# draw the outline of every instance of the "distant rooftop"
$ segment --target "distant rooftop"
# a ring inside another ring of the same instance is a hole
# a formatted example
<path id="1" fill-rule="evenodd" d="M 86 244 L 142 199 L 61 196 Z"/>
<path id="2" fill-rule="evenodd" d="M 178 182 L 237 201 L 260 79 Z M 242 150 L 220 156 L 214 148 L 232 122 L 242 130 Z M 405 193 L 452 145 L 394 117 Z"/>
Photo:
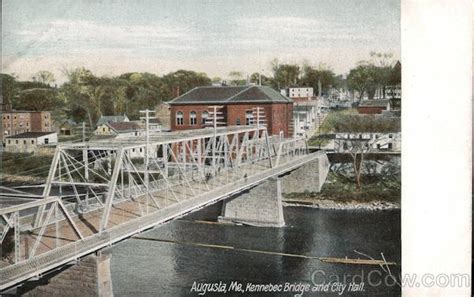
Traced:
<path id="1" fill-rule="evenodd" d="M 282 95 L 278 92 L 271 88 L 266 86 L 208 86 L 204 87 L 197 87 L 169 102 L 170 105 L 179 104 L 214 104 L 249 103 L 257 102 L 262 103 L 289 103 L 293 102 L 291 99 Z"/>
<path id="2" fill-rule="evenodd" d="M 135 122 L 110 122 L 106 124 L 110 127 L 110 128 L 119 133 L 122 132 L 128 132 L 140 130 L 140 126 Z"/>
<path id="3" fill-rule="evenodd" d="M 23 133 L 22 133 L 6 137 L 7 138 L 13 139 L 18 138 L 36 138 L 47 135 L 51 134 L 55 134 L 57 132 L 25 132 Z"/>
<path id="4" fill-rule="evenodd" d="M 369 100 L 365 100 L 360 102 L 359 106 L 362 107 L 386 107 L 389 102 L 390 104 L 390 100 L 388 99 L 373 99 Z"/>
<path id="5" fill-rule="evenodd" d="M 127 116 L 125 115 L 117 115 L 115 116 L 101 116 L 97 122 L 97 126 L 112 122 L 128 122 L 129 120 Z"/>

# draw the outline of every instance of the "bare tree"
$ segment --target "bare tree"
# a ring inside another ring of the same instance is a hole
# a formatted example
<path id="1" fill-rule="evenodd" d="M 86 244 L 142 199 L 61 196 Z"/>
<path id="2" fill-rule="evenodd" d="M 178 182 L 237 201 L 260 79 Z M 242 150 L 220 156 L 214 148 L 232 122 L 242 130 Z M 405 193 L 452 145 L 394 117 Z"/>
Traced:
<path id="1" fill-rule="evenodd" d="M 354 171 L 357 190 L 361 190 L 362 185 L 361 182 L 361 178 L 363 165 L 366 155 L 375 152 L 379 150 L 379 148 L 388 144 L 393 140 L 387 137 L 382 137 L 376 138 L 373 134 L 365 133 L 348 133 L 346 138 L 338 139 L 336 141 L 336 151 L 349 153 L 352 159 L 352 163 Z"/>
<path id="2" fill-rule="evenodd" d="M 397 140 L 389 136 L 400 132 L 400 118 L 388 118 L 379 116 L 343 114 L 344 115 L 334 116 L 330 119 L 330 124 L 339 137 L 335 141 L 335 151 L 351 155 L 357 189 L 360 190 L 362 186 L 361 179 L 363 163 L 368 154 L 378 151 L 383 147 Z"/>
<path id="3" fill-rule="evenodd" d="M 55 80 L 53 73 L 52 73 L 48 71 L 39 71 L 32 77 L 33 81 L 37 81 L 46 85 L 50 85 L 49 84 L 54 82 Z"/>

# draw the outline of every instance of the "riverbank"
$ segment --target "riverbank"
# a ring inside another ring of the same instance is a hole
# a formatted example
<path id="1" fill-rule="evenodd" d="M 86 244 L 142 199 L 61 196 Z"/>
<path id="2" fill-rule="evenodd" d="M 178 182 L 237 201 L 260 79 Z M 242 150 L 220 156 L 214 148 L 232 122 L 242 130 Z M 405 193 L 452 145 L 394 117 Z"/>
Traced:
<path id="1" fill-rule="evenodd" d="M 348 178 L 330 172 L 326 181 L 320 193 L 313 193 L 309 192 L 303 193 L 292 193 L 284 195 L 283 200 L 285 206 L 296 206 L 327 209 L 353 209 L 376 210 L 399 209 L 401 204 L 401 198 L 400 183 L 393 180 L 388 180 L 378 175 L 372 176 L 364 176 L 361 189 L 357 189 L 354 181 Z"/>
<path id="2" fill-rule="evenodd" d="M 323 209 L 356 210 L 354 209 L 367 210 L 379 210 L 400 209 L 400 204 L 391 202 L 383 201 L 372 201 L 368 202 L 360 201 L 355 201 L 357 200 L 343 202 L 334 200 L 324 199 L 298 200 L 296 199 L 283 199 L 283 206 L 287 207 L 288 206 L 307 207 Z"/>

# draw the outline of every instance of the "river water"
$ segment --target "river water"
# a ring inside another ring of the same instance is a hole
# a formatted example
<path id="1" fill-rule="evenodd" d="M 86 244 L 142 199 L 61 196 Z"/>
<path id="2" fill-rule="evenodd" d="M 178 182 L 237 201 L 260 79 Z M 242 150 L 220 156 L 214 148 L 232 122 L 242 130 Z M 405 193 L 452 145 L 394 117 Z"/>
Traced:
<path id="1" fill-rule="evenodd" d="M 232 281 L 238 281 L 248 294 L 252 289 L 248 284 L 281 284 L 282 291 L 269 293 L 253 292 L 252 296 L 295 296 L 300 288 L 293 287 L 291 292 L 284 292 L 285 284 L 310 284 L 310 292 L 304 292 L 303 296 L 338 296 L 339 292 L 344 296 L 400 296 L 400 289 L 380 266 L 326 263 L 313 257 L 364 258 L 353 251 L 355 250 L 381 260 L 381 252 L 389 262 L 397 262 L 396 266 L 390 266 L 391 273 L 398 276 L 400 272 L 401 251 L 400 236 L 400 210 L 374 211 L 323 210 L 301 207 L 284 207 L 286 226 L 282 228 L 264 228 L 203 223 L 199 221 L 216 221 L 222 206 L 218 203 L 139 235 L 150 240 L 132 238 L 116 245 L 110 249 L 113 290 L 115 296 L 197 296 L 199 292 L 191 291 L 195 283 L 222 283 L 228 288 Z M 228 291 L 224 296 L 243 296 L 242 292 Z M 308 258 L 268 253 L 273 252 L 309 256 Z M 207 293 L 213 296 L 222 296 L 223 293 Z M 211 246 L 195 245 L 196 243 L 213 245 Z M 353 286 L 363 284 L 362 287 Z"/>

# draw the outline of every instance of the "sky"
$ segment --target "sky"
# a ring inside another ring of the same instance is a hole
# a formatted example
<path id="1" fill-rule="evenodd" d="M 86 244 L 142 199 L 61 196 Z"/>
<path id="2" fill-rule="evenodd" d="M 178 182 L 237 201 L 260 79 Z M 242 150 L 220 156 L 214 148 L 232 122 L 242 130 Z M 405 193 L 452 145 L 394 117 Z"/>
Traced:
<path id="1" fill-rule="evenodd" d="M 149 72 L 161 75 L 181 69 L 205 72 L 211 77 L 226 78 L 231 71 L 241 71 L 247 75 L 257 71 L 270 76 L 270 61 L 276 58 L 282 63 L 301 63 L 306 61 L 315 66 L 322 64 L 329 66 L 336 74 L 346 74 L 359 60 L 367 60 L 371 51 L 392 53 L 395 60 L 400 58 L 400 0 L 290 0 L 254 1 L 241 0 L 213 1 L 197 0 L 193 1 L 97 0 L 45 0 L 41 1 L 25 0 L 2 0 L 2 72 L 15 75 L 24 80 L 29 79 L 39 70 L 52 71 L 59 83 L 65 80 L 64 70 L 83 66 L 97 74 L 112 76 L 127 72 Z"/>

